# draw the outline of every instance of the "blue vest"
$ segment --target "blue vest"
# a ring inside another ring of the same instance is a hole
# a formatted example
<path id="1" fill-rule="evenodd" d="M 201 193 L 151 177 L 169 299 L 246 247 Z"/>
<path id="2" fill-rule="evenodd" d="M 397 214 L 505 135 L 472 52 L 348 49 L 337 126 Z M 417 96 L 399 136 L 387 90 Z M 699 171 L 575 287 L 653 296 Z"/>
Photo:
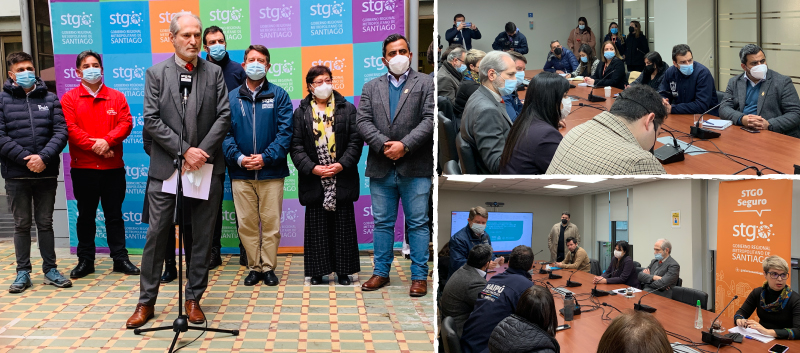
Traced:
<path id="1" fill-rule="evenodd" d="M 387 80 L 389 87 L 389 94 L 390 112 L 391 116 L 390 120 L 392 123 L 396 115 L 396 111 L 400 98 L 403 89 L 407 80 L 402 83 L 399 87 L 395 87 L 391 80 Z"/>
<path id="2" fill-rule="evenodd" d="M 745 115 L 751 114 L 756 116 L 758 109 L 758 100 L 761 86 L 763 82 L 763 80 L 754 86 L 748 81 L 746 84 L 746 96 L 745 105 L 743 111 Z"/>

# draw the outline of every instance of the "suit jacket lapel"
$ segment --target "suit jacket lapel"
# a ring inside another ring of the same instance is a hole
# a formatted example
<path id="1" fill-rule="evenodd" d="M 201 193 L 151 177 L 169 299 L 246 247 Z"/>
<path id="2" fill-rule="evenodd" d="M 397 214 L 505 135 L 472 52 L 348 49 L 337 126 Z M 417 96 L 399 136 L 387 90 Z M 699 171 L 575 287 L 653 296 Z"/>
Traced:
<path id="1" fill-rule="evenodd" d="M 489 99 L 491 100 L 502 113 L 509 125 L 512 125 L 513 123 L 511 119 L 507 113 L 506 108 L 504 103 L 496 100 L 494 96 L 487 88 L 485 94 Z"/>
<path id="2" fill-rule="evenodd" d="M 765 96 L 768 91 L 769 87 L 771 83 L 772 75 L 771 76 L 768 71 L 768 73 L 763 83 L 762 83 L 758 98 L 757 109 L 757 115 L 761 116 L 762 107 L 764 106 L 764 102 Z"/>
<path id="3" fill-rule="evenodd" d="M 178 87 L 179 87 L 178 76 L 179 71 L 175 62 L 175 55 L 174 55 L 168 59 L 168 63 L 164 71 L 165 76 L 164 80 L 165 84 L 163 85 L 162 89 L 169 88 L 174 88 L 170 89 L 172 97 L 176 107 L 176 111 L 180 114 L 182 114 L 181 102 L 181 98 L 180 93 Z"/>
<path id="4" fill-rule="evenodd" d="M 746 74 L 742 74 L 739 81 L 739 88 L 736 93 L 739 96 L 737 97 L 739 105 L 743 111 L 746 105 L 746 91 L 747 87 L 750 83 L 748 77 L 747 79 Z"/>
<path id="5" fill-rule="evenodd" d="M 200 113 L 203 102 L 204 92 L 201 92 L 201 88 L 204 88 L 206 83 L 206 76 L 207 63 L 200 58 L 198 58 L 198 68 L 195 68 L 194 72 L 195 81 L 193 89 L 194 90 L 195 98 L 197 101 L 197 113 Z"/>
<path id="6" fill-rule="evenodd" d="M 387 75 L 381 75 L 378 87 L 379 99 L 380 104 L 384 109 L 387 121 L 391 126 L 391 115 L 388 102 L 389 102 L 389 91 L 388 84 L 391 84 L 388 81 Z"/>
<path id="7" fill-rule="evenodd" d="M 401 110 L 409 95 L 409 92 L 413 92 L 413 89 L 417 82 L 417 78 L 415 72 L 411 70 L 407 79 L 404 87 L 401 93 L 399 103 L 398 101 L 397 111 L 401 111 Z M 388 91 L 388 86 L 386 86 L 386 87 Z M 392 113 L 394 112 L 389 112 Z"/>

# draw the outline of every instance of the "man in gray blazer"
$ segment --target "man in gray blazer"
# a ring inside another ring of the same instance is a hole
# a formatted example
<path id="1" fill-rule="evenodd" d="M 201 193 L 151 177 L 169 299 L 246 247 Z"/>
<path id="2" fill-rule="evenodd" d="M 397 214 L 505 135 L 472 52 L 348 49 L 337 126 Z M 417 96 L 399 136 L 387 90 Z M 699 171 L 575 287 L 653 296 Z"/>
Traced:
<path id="1" fill-rule="evenodd" d="M 500 160 L 512 122 L 506 111 L 505 104 L 501 97 L 512 93 L 516 88 L 516 67 L 513 57 L 507 53 L 499 51 L 492 51 L 487 54 L 481 62 L 479 70 L 481 85 L 469 99 L 463 111 L 460 132 L 461 138 L 471 146 L 476 157 L 475 163 L 480 174 L 498 174 L 500 166 Z"/>
<path id="2" fill-rule="evenodd" d="M 406 38 L 399 34 L 392 34 L 383 41 L 383 62 L 389 69 L 388 74 L 374 79 L 364 85 L 357 113 L 358 130 L 369 147 L 366 174 L 370 179 L 370 188 L 374 221 L 374 272 L 372 277 L 362 285 L 362 290 L 372 291 L 389 284 L 389 273 L 393 260 L 394 229 L 398 211 L 398 202 L 402 201 L 410 248 L 412 280 L 410 295 L 414 297 L 427 295 L 428 257 L 428 246 L 430 239 L 428 207 L 433 169 L 433 135 L 434 83 L 430 76 L 418 73 L 409 68 L 412 56 Z"/>
<path id="3" fill-rule="evenodd" d="M 162 183 L 176 171 L 173 162 L 180 154 L 184 159 L 180 172 L 189 173 L 198 171 L 207 163 L 214 165 L 208 200 L 185 198 L 184 205 L 192 216 L 193 239 L 187 239 L 185 246 L 191 248 L 192 257 L 187 265 L 186 310 L 190 323 L 200 324 L 206 320 L 198 303 L 207 286 L 210 248 L 220 200 L 225 167 L 221 146 L 230 126 L 230 113 L 226 87 L 221 68 L 198 57 L 202 44 L 202 24 L 197 16 L 188 12 L 180 12 L 175 15 L 170 24 L 170 39 L 175 49 L 175 56 L 147 69 L 144 105 L 144 129 L 152 138 L 149 173 L 148 196 L 150 221 L 143 253 L 140 283 L 140 297 L 134 313 L 125 324 L 129 328 L 141 327 L 154 315 L 154 305 L 158 295 L 160 278 L 166 243 L 174 242 L 172 217 L 175 204 L 175 195 L 162 192 Z M 182 110 L 182 98 L 179 92 L 179 74 L 193 73 L 192 88 L 187 100 L 185 115 Z M 183 120 L 185 126 L 183 141 L 179 140 Z"/>
<path id="4" fill-rule="evenodd" d="M 437 96 L 447 97 L 452 103 L 455 103 L 456 94 L 463 77 L 463 73 L 467 67 L 465 63 L 466 52 L 460 46 L 450 51 L 446 59 L 446 60 L 439 69 L 436 76 L 437 82 Z"/>
<path id="5" fill-rule="evenodd" d="M 655 242 L 654 248 L 655 258 L 646 269 L 638 273 L 638 279 L 642 285 L 642 289 L 646 291 L 655 291 L 655 294 L 672 299 L 672 286 L 676 286 L 680 273 L 680 266 L 676 260 L 671 257 L 671 253 L 672 247 L 670 242 L 665 239 L 660 239 Z"/>
<path id="6" fill-rule="evenodd" d="M 472 311 L 480 293 L 485 287 L 487 283 L 485 276 L 490 265 L 493 254 L 492 247 L 488 244 L 478 244 L 470 249 L 467 259 L 467 263 L 455 271 L 446 284 L 439 301 L 440 305 L 442 318 L 450 316 L 453 317 L 456 328 L 456 332 L 461 336 L 464 324 Z"/>
<path id="7" fill-rule="evenodd" d="M 745 72 L 730 79 L 726 91 L 726 97 L 732 99 L 720 105 L 720 118 L 731 120 L 734 124 L 757 130 L 767 130 L 795 137 L 800 139 L 800 98 L 790 78 L 767 68 L 766 58 L 761 48 L 754 44 L 747 44 L 740 51 L 741 66 Z"/>

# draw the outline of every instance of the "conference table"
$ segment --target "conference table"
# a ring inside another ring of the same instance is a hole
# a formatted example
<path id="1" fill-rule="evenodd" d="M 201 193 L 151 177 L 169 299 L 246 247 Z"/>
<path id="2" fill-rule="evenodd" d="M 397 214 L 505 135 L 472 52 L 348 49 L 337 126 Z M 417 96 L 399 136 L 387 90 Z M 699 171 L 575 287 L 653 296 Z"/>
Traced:
<path id="1" fill-rule="evenodd" d="M 699 115 L 670 114 L 659 131 L 659 138 L 672 136 L 664 129 L 670 129 L 677 139 L 709 153 L 692 152 L 685 154 L 685 160 L 663 165 L 668 174 L 732 174 L 742 171 L 738 174 L 757 174 L 753 168 L 742 170 L 749 166 L 755 167 L 764 174 L 774 174 L 778 172 L 786 174 L 794 174 L 794 164 L 800 165 L 800 139 L 766 130 L 755 133 L 746 132 L 738 126 L 731 126 L 724 130 L 711 130 L 722 134 L 719 138 L 707 140 L 692 139 L 689 135 L 690 128 Z M 568 95 L 579 100 L 573 102 L 572 111 L 566 119 L 567 128 L 560 130 L 564 135 L 576 126 L 590 120 L 602 111 L 591 107 L 580 107 L 579 103 L 588 104 L 608 111 L 614 102 L 614 95 L 622 91 L 616 88 L 611 88 L 611 96 L 604 102 L 589 102 L 587 98 L 592 91 L 592 87 L 578 86 L 581 81 L 569 81 L 578 87 L 569 90 Z M 529 80 L 544 70 L 526 70 L 525 78 Z M 593 93 L 604 98 L 604 88 L 595 88 Z M 718 117 L 707 115 L 703 119 L 718 119 Z M 520 99 L 524 99 L 524 91 L 519 91 Z M 662 142 L 657 142 L 655 148 L 662 146 Z"/>
<path id="2" fill-rule="evenodd" d="M 556 336 L 561 348 L 561 352 L 569 353 L 586 352 L 596 352 L 601 336 L 612 321 L 603 319 L 606 314 L 611 320 L 621 314 L 608 306 L 575 316 L 570 324 L 571 328 L 557 332 Z M 701 330 L 694 328 L 696 307 L 652 294 L 642 300 L 642 304 L 658 309 L 653 314 L 666 330 L 686 337 L 697 343 L 702 343 Z M 548 274 L 539 274 L 540 264 L 535 264 L 533 280 L 545 280 L 555 287 L 565 287 L 568 277 L 572 275 L 571 281 L 583 284 L 578 287 L 566 288 L 576 294 L 577 303 L 585 310 L 594 304 L 590 302 L 591 289 L 595 287 L 592 282 L 594 275 L 579 270 L 573 274 L 573 270 L 553 270 L 554 274 L 562 275 L 562 279 L 548 279 Z M 744 338 L 742 343 L 732 343 L 742 352 L 765 352 L 776 343 L 790 347 L 789 352 L 800 352 L 800 341 L 784 340 L 773 340 L 767 343 Z M 610 304 L 623 312 L 633 309 L 634 304 L 638 302 L 646 292 L 635 293 L 633 298 L 627 298 L 622 294 L 606 296 L 595 298 L 597 302 Z M 704 330 L 708 330 L 712 321 L 719 313 L 703 310 Z M 608 291 L 627 288 L 622 284 L 598 284 L 596 289 Z M 562 295 L 554 294 L 556 310 L 564 308 Z M 732 327 L 732 319 L 726 317 L 719 320 L 726 331 Z M 669 343 L 691 344 L 668 334 Z M 497 272 L 489 273 L 488 278 L 505 271 L 508 264 L 496 267 Z M 706 344 L 697 348 L 716 353 L 716 348 Z M 722 352 L 738 352 L 735 348 L 725 346 L 718 351 Z M 558 319 L 559 325 L 565 324 L 563 316 L 559 314 Z M 739 308 L 732 305 L 726 311 L 735 312 Z M 751 318 L 758 320 L 755 313 Z"/>

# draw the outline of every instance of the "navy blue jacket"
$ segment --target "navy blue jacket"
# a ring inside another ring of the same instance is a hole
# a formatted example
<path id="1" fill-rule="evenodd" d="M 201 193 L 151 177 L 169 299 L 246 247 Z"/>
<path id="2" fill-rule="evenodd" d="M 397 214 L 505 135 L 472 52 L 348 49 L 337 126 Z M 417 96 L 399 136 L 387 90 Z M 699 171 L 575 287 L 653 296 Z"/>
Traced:
<path id="1" fill-rule="evenodd" d="M 60 154 L 68 142 L 68 134 L 65 120 L 62 113 L 61 105 L 56 95 L 48 91 L 44 82 L 37 78 L 34 89 L 27 95 L 22 87 L 14 85 L 10 78 L 6 81 L 0 94 L 0 164 L 2 168 L 2 177 L 6 179 L 19 178 L 38 178 L 55 177 L 59 175 Z M 46 166 L 42 172 L 34 173 L 28 169 L 27 162 L 24 158 L 33 154 L 38 154 Z"/>
<path id="2" fill-rule="evenodd" d="M 506 271 L 491 278 L 477 300 L 473 311 L 465 323 L 461 338 L 462 352 L 467 353 L 489 353 L 488 344 L 490 336 L 495 327 L 504 319 L 515 312 L 516 306 L 523 292 L 533 286 L 530 274 L 524 270 L 509 268 Z"/>
<path id="3" fill-rule="evenodd" d="M 692 75 L 686 76 L 679 71 L 674 65 L 667 68 L 658 91 L 663 98 L 668 98 L 672 106 L 671 111 L 672 114 L 701 114 L 718 104 L 714 79 L 709 70 L 703 65 L 695 61 Z M 718 108 L 708 113 L 719 117 Z"/>
<path id="4" fill-rule="evenodd" d="M 229 58 L 229 54 L 227 51 L 224 58 L 219 61 L 213 61 L 210 55 L 206 57 L 208 61 L 221 67 L 226 85 L 229 92 L 233 91 L 237 88 L 245 83 L 246 79 L 246 74 L 240 63 L 234 61 Z"/>
<path id="5" fill-rule="evenodd" d="M 495 50 L 513 50 L 523 55 L 528 53 L 528 49 L 527 40 L 525 36 L 521 33 L 517 31 L 510 40 L 506 32 L 501 32 L 495 39 L 491 47 Z"/>
<path id="6" fill-rule="evenodd" d="M 450 45 L 459 44 L 464 46 L 468 50 L 472 49 L 471 39 L 480 39 L 483 37 L 478 29 L 473 30 L 470 28 L 465 28 L 461 30 L 460 34 L 455 24 L 454 24 L 452 28 L 447 30 L 445 34 L 445 37 L 449 44 Z"/>
<path id="7" fill-rule="evenodd" d="M 562 48 L 562 52 L 561 59 L 559 59 L 551 52 L 548 53 L 548 57 L 544 66 L 543 70 L 546 71 L 555 73 L 558 70 L 560 70 L 567 74 L 571 73 L 577 70 L 579 64 L 578 60 L 570 50 Z"/>
<path id="8" fill-rule="evenodd" d="M 509 95 L 500 97 L 504 100 L 506 110 L 513 123 L 519 115 L 522 109 L 523 104 L 519 98 L 518 91 L 514 91 Z"/>
<path id="9" fill-rule="evenodd" d="M 251 94 L 245 83 L 229 94 L 231 113 L 231 128 L 223 143 L 223 149 L 228 170 L 231 179 L 255 180 L 285 178 L 289 175 L 287 160 L 293 133 L 293 107 L 289 95 L 280 87 L 265 80 L 261 89 L 256 95 L 256 104 L 254 104 Z M 241 155 L 247 156 L 260 153 L 264 162 L 264 166 L 261 170 L 249 171 L 239 166 L 238 160 Z"/>
<path id="10" fill-rule="evenodd" d="M 483 244 L 487 244 L 491 246 L 491 239 L 486 231 L 481 237 L 475 237 L 475 233 L 470 229 L 469 225 L 467 225 L 451 237 L 449 245 L 450 249 L 450 272 L 448 273 L 447 280 L 461 267 L 466 263 L 469 252 L 475 245 Z M 494 254 L 491 258 L 494 259 Z"/>

